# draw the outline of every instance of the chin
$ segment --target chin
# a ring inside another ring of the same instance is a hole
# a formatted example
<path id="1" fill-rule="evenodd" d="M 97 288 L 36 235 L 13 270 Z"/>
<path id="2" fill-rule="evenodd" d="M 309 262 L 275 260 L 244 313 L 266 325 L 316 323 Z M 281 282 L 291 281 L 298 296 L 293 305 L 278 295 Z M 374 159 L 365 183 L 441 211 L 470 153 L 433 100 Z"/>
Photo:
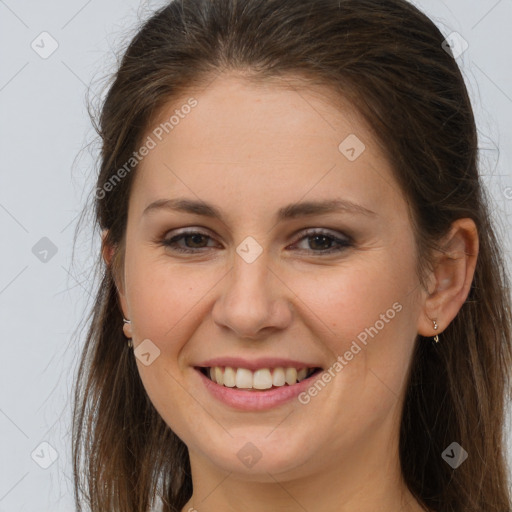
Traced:
<path id="1" fill-rule="evenodd" d="M 275 476 L 281 473 L 286 480 L 286 474 L 290 478 L 294 477 L 306 467 L 306 464 L 316 452 L 306 438 L 312 439 L 310 435 L 303 439 L 297 436 L 294 440 L 285 430 L 279 434 L 275 432 L 271 433 L 273 428 L 266 427 L 257 429 L 252 428 L 254 435 L 247 434 L 247 429 L 242 437 L 233 436 L 227 446 L 214 446 L 210 444 L 204 447 L 204 455 L 209 459 L 209 463 L 224 471 L 239 475 L 243 479 L 249 481 L 276 482 L 270 475 Z"/>

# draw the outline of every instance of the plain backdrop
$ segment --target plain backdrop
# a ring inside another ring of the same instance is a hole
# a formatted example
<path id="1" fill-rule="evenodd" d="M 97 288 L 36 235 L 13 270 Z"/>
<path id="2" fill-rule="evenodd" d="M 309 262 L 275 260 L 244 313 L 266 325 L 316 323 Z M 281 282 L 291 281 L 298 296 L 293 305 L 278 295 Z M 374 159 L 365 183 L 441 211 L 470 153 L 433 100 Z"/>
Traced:
<path id="1" fill-rule="evenodd" d="M 72 387 L 76 364 L 84 336 L 75 332 L 90 307 L 92 285 L 91 270 L 100 246 L 85 229 L 80 238 L 72 265 L 72 246 L 77 217 L 94 184 L 98 148 L 85 105 L 86 90 L 93 99 L 100 94 L 101 80 L 114 70 L 117 54 L 143 20 L 164 2 L 140 2 L 136 0 L 47 0 L 0 0 L 0 112 L 0 224 L 2 237 L 0 275 L 0 326 L 2 356 L 0 360 L 0 512 L 57 512 L 74 510 L 72 486 L 70 430 Z M 492 207 L 499 233 L 505 240 L 510 267 L 510 218 L 512 211 L 512 179 L 510 168 L 512 157 L 512 38 L 511 34 L 512 6 L 511 0 L 418 0 L 413 2 L 430 16 L 446 36 L 456 31 L 470 44 L 457 60 L 467 81 L 478 122 L 483 180 L 491 193 Z"/>

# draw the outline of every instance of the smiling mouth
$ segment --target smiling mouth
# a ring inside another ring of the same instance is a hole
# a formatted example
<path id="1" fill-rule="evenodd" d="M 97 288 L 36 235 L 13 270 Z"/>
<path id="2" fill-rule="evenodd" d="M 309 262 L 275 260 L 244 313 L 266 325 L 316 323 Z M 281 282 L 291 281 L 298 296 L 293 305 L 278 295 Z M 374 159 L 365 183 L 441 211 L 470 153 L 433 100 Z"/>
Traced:
<path id="1" fill-rule="evenodd" d="M 221 386 L 249 391 L 255 391 L 268 390 L 286 386 L 292 386 L 322 371 L 322 368 L 317 367 L 311 368 L 285 368 L 281 367 L 273 368 L 262 368 L 254 371 L 244 368 L 222 367 L 216 366 L 214 367 L 196 367 L 202 374 L 212 381 Z"/>

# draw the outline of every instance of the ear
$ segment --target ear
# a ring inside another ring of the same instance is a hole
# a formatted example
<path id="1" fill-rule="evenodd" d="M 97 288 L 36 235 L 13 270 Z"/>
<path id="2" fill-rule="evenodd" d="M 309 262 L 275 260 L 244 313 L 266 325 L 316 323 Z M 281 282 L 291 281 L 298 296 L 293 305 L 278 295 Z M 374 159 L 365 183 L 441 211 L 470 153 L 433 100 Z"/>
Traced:
<path id="1" fill-rule="evenodd" d="M 101 234 L 102 242 L 101 250 L 103 259 L 108 268 L 111 264 L 114 251 L 114 247 L 108 243 L 108 237 L 109 231 L 108 229 L 104 229 Z"/>
<path id="2" fill-rule="evenodd" d="M 441 243 L 442 248 L 438 255 L 429 279 L 430 287 L 426 294 L 421 315 L 418 321 L 418 334 L 428 337 L 442 333 L 455 317 L 464 303 L 469 293 L 474 275 L 479 249 L 478 232 L 474 220 L 467 218 L 457 220 L 453 223 L 449 232 L 443 239 Z M 438 329 L 434 330 L 433 319 L 438 323 Z"/>
<path id="3" fill-rule="evenodd" d="M 101 248 L 102 256 L 113 277 L 118 293 L 118 299 L 121 305 L 122 313 L 125 319 L 129 319 L 131 318 L 128 312 L 129 310 L 125 294 L 123 282 L 122 281 L 117 274 L 117 270 L 113 264 L 113 259 L 115 255 L 115 248 L 108 240 L 108 230 L 106 229 L 101 232 L 102 240 L 102 246 Z M 123 327 L 125 330 L 131 328 L 126 323 Z"/>

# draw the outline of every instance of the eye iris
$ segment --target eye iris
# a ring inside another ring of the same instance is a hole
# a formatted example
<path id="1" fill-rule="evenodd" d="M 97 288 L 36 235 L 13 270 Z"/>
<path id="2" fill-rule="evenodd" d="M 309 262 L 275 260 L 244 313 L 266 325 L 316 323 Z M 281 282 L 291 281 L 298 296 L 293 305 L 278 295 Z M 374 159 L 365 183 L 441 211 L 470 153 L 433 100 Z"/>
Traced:
<path id="1" fill-rule="evenodd" d="M 330 246 L 331 242 L 331 239 L 328 237 L 324 235 L 312 235 L 314 236 L 309 237 L 315 241 L 318 241 L 318 239 L 323 239 L 325 243 L 323 245 L 325 246 L 321 247 L 316 247 L 322 249 L 327 249 L 331 247 L 327 247 L 324 245 L 326 244 Z M 313 248 L 314 248 L 315 242 L 312 244 L 309 245 Z"/>
<path id="2" fill-rule="evenodd" d="M 197 241 L 197 239 L 203 239 L 204 242 L 205 235 L 200 234 L 196 233 L 196 234 L 185 235 L 185 240 L 187 240 L 191 239 L 196 240 L 192 243 L 195 244 Z M 199 241 L 199 246 L 201 246 Z M 187 245 L 189 245 L 188 242 Z"/>

